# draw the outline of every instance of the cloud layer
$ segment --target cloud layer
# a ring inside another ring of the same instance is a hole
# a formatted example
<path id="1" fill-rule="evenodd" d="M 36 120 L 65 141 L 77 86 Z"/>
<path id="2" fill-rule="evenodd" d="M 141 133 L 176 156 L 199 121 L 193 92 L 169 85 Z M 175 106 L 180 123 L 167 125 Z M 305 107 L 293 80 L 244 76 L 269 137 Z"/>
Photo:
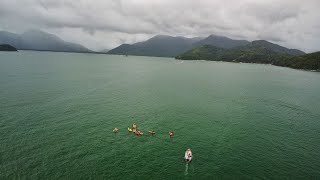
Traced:
<path id="1" fill-rule="evenodd" d="M 264 39 L 292 48 L 297 48 L 309 52 L 320 50 L 320 14 L 319 9 L 320 1 L 315 0 L 222 0 L 119 0 L 24 0 L 1 0 L 0 5 L 0 29 L 20 33 L 28 29 L 39 29 L 56 34 L 66 40 L 80 43 L 94 50 L 109 49 L 124 43 L 132 43 L 146 39 L 157 34 L 180 35 L 191 37 L 196 36 L 206 36 L 212 34 L 228 36 L 232 38 L 249 40 Z"/>

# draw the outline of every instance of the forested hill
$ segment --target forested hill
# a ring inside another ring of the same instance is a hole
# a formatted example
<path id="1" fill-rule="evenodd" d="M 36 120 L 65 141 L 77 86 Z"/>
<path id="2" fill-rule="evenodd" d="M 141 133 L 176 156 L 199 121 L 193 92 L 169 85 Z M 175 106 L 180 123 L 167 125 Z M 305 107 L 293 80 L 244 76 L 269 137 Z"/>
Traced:
<path id="1" fill-rule="evenodd" d="M 225 49 L 210 45 L 205 45 L 191 50 L 176 57 L 176 59 L 191 60 L 207 60 L 216 61 L 239 62 L 252 63 L 273 64 L 273 65 L 289 67 L 297 69 L 316 70 L 320 70 L 320 52 L 313 53 L 307 54 L 301 51 L 293 49 L 289 49 L 263 40 L 258 40 L 243 46 L 230 49 Z"/>

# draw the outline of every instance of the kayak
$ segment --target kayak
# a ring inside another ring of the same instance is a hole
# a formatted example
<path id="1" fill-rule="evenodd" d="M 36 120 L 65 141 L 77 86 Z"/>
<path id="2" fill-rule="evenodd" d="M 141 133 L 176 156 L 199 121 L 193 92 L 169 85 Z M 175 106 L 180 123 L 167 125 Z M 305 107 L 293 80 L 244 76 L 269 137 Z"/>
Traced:
<path id="1" fill-rule="evenodd" d="M 173 132 L 171 130 L 169 133 L 170 138 L 171 137 L 173 136 Z"/>
<path id="2" fill-rule="evenodd" d="M 139 130 L 135 132 L 134 132 L 137 136 L 142 135 L 143 135 L 143 132 Z"/>
<path id="3" fill-rule="evenodd" d="M 190 149 L 187 149 L 185 152 L 184 160 L 188 162 L 191 162 L 192 158 L 192 153 Z"/>
<path id="4" fill-rule="evenodd" d="M 137 127 L 137 126 L 134 122 L 132 125 L 133 130 L 134 129 L 138 128 Z"/>
<path id="5" fill-rule="evenodd" d="M 128 131 L 131 132 L 132 132 L 132 129 L 128 127 Z"/>

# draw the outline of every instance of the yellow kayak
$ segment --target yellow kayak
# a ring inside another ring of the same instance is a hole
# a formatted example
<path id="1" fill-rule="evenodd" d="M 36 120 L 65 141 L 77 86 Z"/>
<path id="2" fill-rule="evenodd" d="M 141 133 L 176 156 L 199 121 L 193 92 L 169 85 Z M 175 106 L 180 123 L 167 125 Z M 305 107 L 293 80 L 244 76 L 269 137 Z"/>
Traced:
<path id="1" fill-rule="evenodd" d="M 132 129 L 128 127 L 128 131 L 131 132 L 132 132 Z"/>

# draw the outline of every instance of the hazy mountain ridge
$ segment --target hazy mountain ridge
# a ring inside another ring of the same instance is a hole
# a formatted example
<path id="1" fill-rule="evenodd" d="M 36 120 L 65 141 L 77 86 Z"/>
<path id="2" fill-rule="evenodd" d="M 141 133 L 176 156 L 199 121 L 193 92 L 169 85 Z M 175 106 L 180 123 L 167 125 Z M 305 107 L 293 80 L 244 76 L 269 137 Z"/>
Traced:
<path id="1" fill-rule="evenodd" d="M 38 30 L 30 30 L 21 34 L 17 34 L 5 31 L 0 31 L 0 44 L 9 44 L 17 48 L 17 49 L 26 50 L 37 50 L 45 51 L 78 52 L 92 52 L 92 51 L 85 47 L 79 44 L 64 41 L 62 39 L 55 35 Z"/>
<path id="2" fill-rule="evenodd" d="M 194 43 L 193 46 L 194 47 L 199 47 L 205 45 L 212 45 L 217 47 L 224 48 L 228 49 L 237 47 L 246 45 L 250 43 L 249 41 L 243 40 L 237 40 L 231 39 L 227 37 L 214 35 L 211 35 L 206 38 Z"/>
<path id="3" fill-rule="evenodd" d="M 18 50 L 14 47 L 8 44 L 0 44 L 0 51 L 16 51 Z"/>
<path id="4" fill-rule="evenodd" d="M 193 43 L 198 41 L 200 39 L 198 38 L 189 38 L 178 36 L 177 37 L 162 35 L 157 35 L 145 41 L 132 44 L 133 45 L 127 44 L 123 44 L 113 49 L 108 52 L 110 54 L 131 55 L 151 56 L 168 57 L 173 57 L 186 51 L 192 49 L 192 45 Z"/>

